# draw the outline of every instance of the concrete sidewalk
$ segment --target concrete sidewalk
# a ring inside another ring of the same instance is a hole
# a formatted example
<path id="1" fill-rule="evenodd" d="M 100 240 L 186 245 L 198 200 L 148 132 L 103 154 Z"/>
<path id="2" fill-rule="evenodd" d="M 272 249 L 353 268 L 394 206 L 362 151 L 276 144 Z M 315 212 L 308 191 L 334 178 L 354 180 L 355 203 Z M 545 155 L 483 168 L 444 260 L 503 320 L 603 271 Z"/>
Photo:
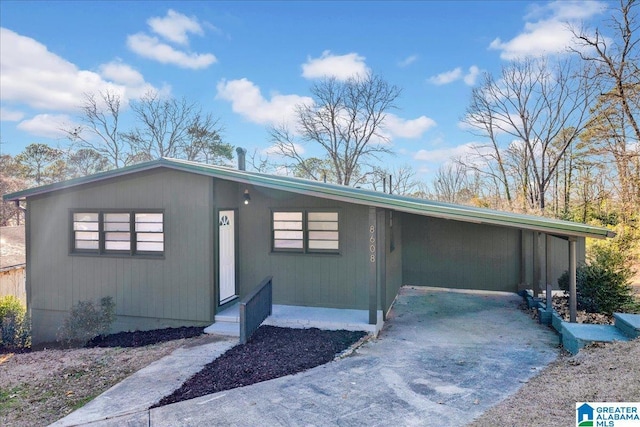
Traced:
<path id="1" fill-rule="evenodd" d="M 238 343 L 237 338 L 214 336 L 205 336 L 194 345 L 180 347 L 167 356 L 138 371 L 100 395 L 79 409 L 51 425 L 57 427 L 83 425 L 104 420 L 148 413 L 148 408 L 179 387 L 191 376 L 199 371 L 207 364 L 230 348 Z M 137 423 L 133 425 L 149 425 Z"/>
<path id="2" fill-rule="evenodd" d="M 463 426 L 515 391 L 558 355 L 558 338 L 551 330 L 538 324 L 517 308 L 522 299 L 514 294 L 479 292 L 455 292 L 430 288 L 404 287 L 400 293 L 389 318 L 378 338 L 363 345 L 352 356 L 294 375 L 149 410 L 121 412 L 111 411 L 107 405 L 102 407 L 102 420 L 85 418 L 74 413 L 54 425 L 131 426 L 191 426 L 214 425 L 255 426 L 309 426 L 414 425 Z M 141 396 L 149 391 L 149 384 L 137 385 L 133 380 L 131 394 Z M 162 375 L 167 375 L 174 365 L 160 361 Z M 215 352 L 232 342 L 223 341 L 210 344 Z M 180 357 L 185 363 L 187 355 Z"/>

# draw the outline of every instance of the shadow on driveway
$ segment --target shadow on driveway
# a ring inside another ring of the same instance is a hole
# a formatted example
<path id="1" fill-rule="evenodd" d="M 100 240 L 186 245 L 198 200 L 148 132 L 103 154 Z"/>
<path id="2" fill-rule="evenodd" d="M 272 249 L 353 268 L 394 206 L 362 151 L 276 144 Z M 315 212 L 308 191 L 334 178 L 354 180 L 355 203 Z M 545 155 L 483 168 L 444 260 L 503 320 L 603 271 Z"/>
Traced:
<path id="1" fill-rule="evenodd" d="M 525 382 L 558 356 L 558 338 L 551 330 L 538 324 L 518 308 L 521 298 L 513 294 L 478 292 L 458 292 L 435 288 L 403 287 L 379 338 L 366 343 L 351 356 L 298 374 L 166 406 L 136 416 L 144 425 L 158 426 L 232 425 L 243 426 L 338 426 L 412 425 L 419 426 L 461 426 L 467 424 L 491 406 L 513 393 Z M 137 423 L 134 419 L 129 419 L 130 425 Z"/>

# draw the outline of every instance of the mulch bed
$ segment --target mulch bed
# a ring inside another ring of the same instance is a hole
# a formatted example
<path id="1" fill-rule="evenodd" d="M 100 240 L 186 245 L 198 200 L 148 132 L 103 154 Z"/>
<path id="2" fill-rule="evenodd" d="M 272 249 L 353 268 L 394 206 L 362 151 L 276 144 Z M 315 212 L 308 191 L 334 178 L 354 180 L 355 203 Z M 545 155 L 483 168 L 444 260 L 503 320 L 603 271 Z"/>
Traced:
<path id="1" fill-rule="evenodd" d="M 261 326 L 247 344 L 235 346 L 207 365 L 202 370 L 191 377 L 178 389 L 170 395 L 165 397 L 152 407 L 157 407 L 213 393 L 256 383 L 300 372 L 331 361 L 338 355 L 367 334 L 361 331 L 327 331 L 314 328 L 308 329 L 295 329 L 267 326 Z"/>
<path id="2" fill-rule="evenodd" d="M 592 324 L 614 324 L 614 320 L 613 316 L 601 313 L 590 313 L 583 310 L 577 310 L 577 314 L 576 319 L 577 323 Z M 554 310 L 562 317 L 564 321 L 569 321 L 570 315 L 568 296 L 561 296 L 557 295 L 552 297 L 552 305 Z M 529 313 L 532 318 L 538 320 L 538 312 L 537 308 L 529 308 L 526 302 L 520 303 L 520 309 Z"/>
<path id="3" fill-rule="evenodd" d="M 180 327 L 178 328 L 169 328 L 146 331 L 123 332 L 112 334 L 105 336 L 99 336 L 94 338 L 87 343 L 86 347 L 140 347 L 168 341 L 196 337 L 203 334 L 204 327 Z"/>

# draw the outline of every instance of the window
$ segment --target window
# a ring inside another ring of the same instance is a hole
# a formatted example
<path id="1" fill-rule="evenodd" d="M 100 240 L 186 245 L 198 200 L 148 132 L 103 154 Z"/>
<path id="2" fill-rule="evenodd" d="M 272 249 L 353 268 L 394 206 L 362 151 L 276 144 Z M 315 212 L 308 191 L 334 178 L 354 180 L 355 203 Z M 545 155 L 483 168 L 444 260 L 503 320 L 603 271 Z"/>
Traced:
<path id="1" fill-rule="evenodd" d="M 72 252 L 77 253 L 102 254 L 140 255 L 162 255 L 164 251 L 164 214 L 160 212 L 118 211 L 74 211 L 72 215 Z"/>
<path id="2" fill-rule="evenodd" d="M 320 252 L 337 253 L 339 249 L 339 213 L 334 211 L 273 211 L 273 250 L 287 252 Z"/>
<path id="3" fill-rule="evenodd" d="M 104 238 L 104 249 L 107 251 L 131 251 L 130 214 L 128 213 L 105 213 L 103 216 Z"/>
<path id="4" fill-rule="evenodd" d="M 273 231 L 274 229 L 273 245 L 274 249 L 304 250 L 303 229 L 303 212 L 273 212 Z"/>
<path id="5" fill-rule="evenodd" d="M 78 250 L 95 251 L 99 250 L 99 213 L 76 212 L 78 213 L 73 213 L 74 248 Z"/>
<path id="6" fill-rule="evenodd" d="M 135 213 L 136 247 L 138 251 L 151 252 L 164 252 L 164 240 L 163 217 L 163 213 Z"/>
<path id="7" fill-rule="evenodd" d="M 337 251 L 339 247 L 338 216 L 338 212 L 308 212 L 307 216 L 308 240 L 308 250 L 332 250 Z"/>

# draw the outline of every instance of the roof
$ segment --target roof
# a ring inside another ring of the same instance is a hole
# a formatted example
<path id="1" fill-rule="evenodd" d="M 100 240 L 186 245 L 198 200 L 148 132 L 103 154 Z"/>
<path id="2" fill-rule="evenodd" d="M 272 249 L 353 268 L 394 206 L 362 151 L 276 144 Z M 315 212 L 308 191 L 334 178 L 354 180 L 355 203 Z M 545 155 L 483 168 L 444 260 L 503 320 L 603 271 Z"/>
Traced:
<path id="1" fill-rule="evenodd" d="M 542 217 L 446 203 L 397 195 L 297 178 L 246 171 L 176 159 L 163 158 L 114 170 L 21 191 L 5 195 L 3 200 L 21 200 L 30 197 L 139 172 L 161 168 L 173 169 L 253 185 L 344 202 L 390 209 L 401 212 L 473 223 L 488 224 L 538 231 L 565 237 L 579 236 L 599 238 L 614 237 L 614 233 L 606 228 L 592 226 L 585 224 Z"/>
<path id="2" fill-rule="evenodd" d="M 25 264 L 25 225 L 15 226 L 0 227 L 0 270 L 4 270 L 19 265 Z"/>

